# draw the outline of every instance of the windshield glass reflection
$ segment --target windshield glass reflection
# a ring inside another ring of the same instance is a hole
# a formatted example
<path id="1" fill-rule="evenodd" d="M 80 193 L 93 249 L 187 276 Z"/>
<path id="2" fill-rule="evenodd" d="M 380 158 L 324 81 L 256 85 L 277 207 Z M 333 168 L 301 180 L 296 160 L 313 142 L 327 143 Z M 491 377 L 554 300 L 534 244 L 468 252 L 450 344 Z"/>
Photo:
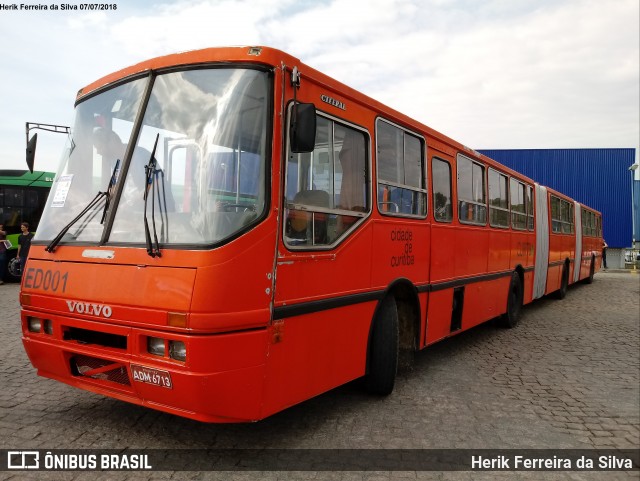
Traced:
<path id="1" fill-rule="evenodd" d="M 210 69 L 168 73 L 157 77 L 143 120 L 141 132 L 132 157 L 110 239 L 114 242 L 141 243 L 145 240 L 143 216 L 146 170 L 156 138 L 158 142 L 155 154 L 157 172 L 154 179 L 159 194 L 147 201 L 158 214 L 158 230 L 160 244 L 212 244 L 234 235 L 259 217 L 265 206 L 266 111 L 267 79 L 264 73 L 252 70 L 228 69 Z"/>
<path id="2" fill-rule="evenodd" d="M 117 87 L 87 100 L 77 106 L 74 125 L 61 159 L 60 166 L 53 184 L 35 239 L 40 240 L 51 240 L 74 218 L 89 204 L 99 191 L 106 191 L 118 161 L 122 164 L 127 144 L 131 135 L 134 120 L 140 104 L 147 79 L 140 79 Z M 103 198 L 76 223 L 71 227 L 63 239 L 62 243 L 77 241 L 94 243 L 100 241 L 104 226 L 102 222 L 106 198 Z"/>
<path id="3" fill-rule="evenodd" d="M 259 219 L 265 208 L 268 95 L 268 78 L 265 72 L 248 69 L 219 68 L 172 72 L 156 76 L 135 144 L 128 146 L 147 79 L 136 80 L 102 93 L 79 104 L 77 108 L 72 147 L 68 148 L 63 159 L 38 231 L 38 240 L 50 240 L 91 201 L 98 191 L 105 191 L 114 171 L 121 193 L 117 206 L 111 198 L 116 217 L 106 242 L 117 244 L 145 244 L 145 191 L 147 191 L 147 216 L 157 231 L 160 245 L 212 245 L 234 236 Z M 60 244 L 78 242 L 99 243 L 106 224 L 101 224 L 105 202 L 101 202 L 69 230 Z M 152 163 L 154 167 L 153 177 L 147 177 L 148 168 Z M 157 140 L 153 163 L 151 153 Z M 119 158 L 121 167 L 114 169 Z"/>

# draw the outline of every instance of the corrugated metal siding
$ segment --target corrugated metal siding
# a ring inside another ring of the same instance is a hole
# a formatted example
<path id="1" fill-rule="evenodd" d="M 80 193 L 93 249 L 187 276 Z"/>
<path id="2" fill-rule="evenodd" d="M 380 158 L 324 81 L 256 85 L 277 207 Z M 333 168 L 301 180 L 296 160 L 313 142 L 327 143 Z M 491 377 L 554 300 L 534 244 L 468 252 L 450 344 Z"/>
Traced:
<path id="1" fill-rule="evenodd" d="M 632 240 L 632 176 L 628 169 L 635 161 L 635 149 L 630 148 L 604 149 L 529 149 L 507 150 L 477 150 L 485 155 L 533 179 L 603 213 L 603 234 L 609 246 L 619 248 L 630 247 Z"/>

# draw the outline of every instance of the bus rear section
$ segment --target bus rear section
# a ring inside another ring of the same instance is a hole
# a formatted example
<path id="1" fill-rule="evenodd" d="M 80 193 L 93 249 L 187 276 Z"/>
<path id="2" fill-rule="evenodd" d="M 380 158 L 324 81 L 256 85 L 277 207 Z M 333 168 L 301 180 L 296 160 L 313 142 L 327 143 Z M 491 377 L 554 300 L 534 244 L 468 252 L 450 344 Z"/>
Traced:
<path id="1" fill-rule="evenodd" d="M 548 229 L 548 269 L 546 283 L 546 294 L 552 294 L 561 299 L 565 297 L 569 286 L 580 281 L 591 283 L 594 275 L 600 268 L 601 264 L 602 228 L 601 214 L 549 188 L 547 196 L 549 224 Z"/>

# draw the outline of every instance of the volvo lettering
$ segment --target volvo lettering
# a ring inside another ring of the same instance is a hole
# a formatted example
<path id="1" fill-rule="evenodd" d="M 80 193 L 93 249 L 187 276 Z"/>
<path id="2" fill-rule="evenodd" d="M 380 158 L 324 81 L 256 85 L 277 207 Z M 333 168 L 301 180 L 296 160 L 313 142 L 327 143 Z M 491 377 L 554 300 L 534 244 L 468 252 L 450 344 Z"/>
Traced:
<path id="1" fill-rule="evenodd" d="M 113 312 L 111 306 L 78 301 L 68 301 L 67 299 L 66 303 L 70 312 L 74 313 L 83 314 L 87 314 L 97 316 L 101 316 L 107 318 L 111 317 Z"/>

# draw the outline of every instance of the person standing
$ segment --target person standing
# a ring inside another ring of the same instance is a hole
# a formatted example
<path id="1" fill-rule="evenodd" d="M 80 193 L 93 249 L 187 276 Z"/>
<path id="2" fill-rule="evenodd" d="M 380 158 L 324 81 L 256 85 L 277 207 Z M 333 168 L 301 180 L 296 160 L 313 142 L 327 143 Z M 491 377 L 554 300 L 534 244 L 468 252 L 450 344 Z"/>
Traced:
<path id="1" fill-rule="evenodd" d="M 602 260 L 604 269 L 608 269 L 607 268 L 606 254 L 608 246 L 605 240 L 603 238 L 602 251 Z"/>
<path id="2" fill-rule="evenodd" d="M 3 224 L 0 224 L 0 285 L 4 284 L 4 278 L 6 270 L 6 254 L 7 248 L 5 244 L 6 236 L 6 232 L 4 228 Z"/>
<path id="3" fill-rule="evenodd" d="M 21 275 L 24 271 L 25 266 L 31 243 L 33 237 L 33 233 L 29 232 L 29 224 L 26 222 L 22 222 L 20 227 L 22 232 L 18 238 L 18 250 L 17 254 L 20 260 L 20 269 Z"/>

